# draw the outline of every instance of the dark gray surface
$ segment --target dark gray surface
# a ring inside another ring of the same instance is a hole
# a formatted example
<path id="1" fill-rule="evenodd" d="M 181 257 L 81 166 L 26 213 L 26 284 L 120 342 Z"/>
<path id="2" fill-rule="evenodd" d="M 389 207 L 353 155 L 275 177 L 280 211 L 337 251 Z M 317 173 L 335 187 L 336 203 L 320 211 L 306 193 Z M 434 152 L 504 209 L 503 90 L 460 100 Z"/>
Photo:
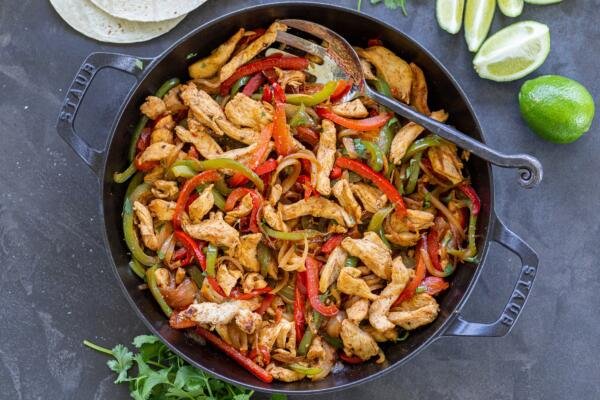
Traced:
<path id="1" fill-rule="evenodd" d="M 134 336 L 145 331 L 118 288 L 104 251 L 98 216 L 99 187 L 97 179 L 55 134 L 55 119 L 66 88 L 84 57 L 92 51 L 111 50 L 142 56 L 155 56 L 173 41 L 210 18 L 255 2 L 213 0 L 190 15 L 175 30 L 149 43 L 124 46 L 105 45 L 83 37 L 64 24 L 46 1 L 4 1 L 0 7 L 0 152 L 0 253 L 4 261 L 0 276 L 0 399 L 128 399 L 126 388 L 112 385 L 113 375 L 106 369 L 104 357 L 82 347 L 81 340 L 88 338 L 106 346 L 130 342 Z M 545 179 L 540 187 L 529 192 L 519 188 L 513 171 L 494 170 L 496 181 L 496 210 L 510 228 L 529 241 L 541 256 L 539 275 L 527 308 L 510 335 L 500 339 L 456 338 L 439 340 L 402 369 L 370 384 L 321 398 L 326 399 L 580 399 L 597 399 L 600 389 L 598 322 L 600 275 L 598 266 L 600 227 L 599 199 L 600 137 L 597 120 L 589 134 L 573 145 L 561 146 L 544 142 L 529 132 L 520 119 L 516 97 L 521 82 L 498 84 L 478 79 L 471 67 L 471 57 L 460 34 L 452 38 L 436 26 L 433 1 L 409 0 L 409 16 L 365 4 L 362 10 L 392 23 L 425 45 L 449 68 L 470 97 L 487 134 L 489 144 L 506 152 L 528 152 L 540 158 L 545 168 Z M 553 46 L 548 60 L 534 75 L 550 73 L 573 77 L 588 87 L 597 100 L 600 92 L 599 29 L 600 11 L 594 1 L 569 1 L 550 7 L 527 6 L 520 20 L 533 19 L 550 24 Z M 500 313 L 517 275 L 517 258 L 495 245 L 465 313 L 471 320 L 490 321 Z M 104 72 L 91 91 L 99 106 L 81 108 L 88 117 L 77 124 L 99 145 L 131 81 L 117 72 Z M 497 15 L 493 30 L 512 21 Z M 354 1 L 341 1 L 347 7 L 355 7 Z"/>

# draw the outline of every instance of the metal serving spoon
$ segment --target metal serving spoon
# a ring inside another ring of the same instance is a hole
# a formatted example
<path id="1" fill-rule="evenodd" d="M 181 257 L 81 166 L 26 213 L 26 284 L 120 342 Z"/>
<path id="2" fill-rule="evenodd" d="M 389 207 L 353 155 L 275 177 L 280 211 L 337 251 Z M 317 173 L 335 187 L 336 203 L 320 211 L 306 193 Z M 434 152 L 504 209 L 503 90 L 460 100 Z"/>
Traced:
<path id="1" fill-rule="evenodd" d="M 318 56 L 324 60 L 324 64 L 331 70 L 332 79 L 349 79 L 353 82 L 352 95 L 363 95 L 371 98 L 405 118 L 422 126 L 431 132 L 445 139 L 495 165 L 503 167 L 520 169 L 520 184 L 526 188 L 532 188 L 541 182 L 543 174 L 542 165 L 537 159 L 529 155 L 523 154 L 510 155 L 502 153 L 491 148 L 450 126 L 435 120 L 418 112 L 412 107 L 376 92 L 368 86 L 357 54 L 350 44 L 338 34 L 323 26 L 309 21 L 297 19 L 281 20 L 283 24 L 321 39 L 328 43 L 327 48 L 297 36 L 281 31 L 277 33 L 277 41 L 287 45 Z"/>

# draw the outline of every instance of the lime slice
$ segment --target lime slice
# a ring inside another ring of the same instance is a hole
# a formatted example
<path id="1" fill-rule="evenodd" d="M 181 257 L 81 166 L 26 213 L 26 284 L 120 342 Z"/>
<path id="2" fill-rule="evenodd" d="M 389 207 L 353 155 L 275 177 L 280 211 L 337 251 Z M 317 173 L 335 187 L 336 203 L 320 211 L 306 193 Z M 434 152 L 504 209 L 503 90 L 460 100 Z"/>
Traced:
<path id="1" fill-rule="evenodd" d="M 563 0 L 524 0 L 525 2 L 526 3 L 531 4 L 542 5 L 553 4 L 561 2 Z"/>
<path id="2" fill-rule="evenodd" d="M 468 48 L 471 52 L 475 52 L 478 50 L 485 39 L 488 33 L 493 19 L 496 6 L 496 0 L 466 0 L 465 23 L 465 36 Z"/>
<path id="3" fill-rule="evenodd" d="M 542 65 L 550 51 L 550 35 L 548 26 L 534 21 L 523 21 L 509 26 L 497 32 L 485 42 L 473 60 L 474 67 L 480 77 L 497 81 L 510 81 L 522 78 Z"/>
<path id="4" fill-rule="evenodd" d="M 460 31 L 462 25 L 464 6 L 464 0 L 437 0 L 436 11 L 437 20 L 440 27 L 451 34 L 455 34 Z"/>
<path id="5" fill-rule="evenodd" d="M 498 4 L 501 11 L 505 16 L 511 17 L 515 17 L 519 16 L 522 12 L 524 4 L 523 0 L 498 0 Z"/>

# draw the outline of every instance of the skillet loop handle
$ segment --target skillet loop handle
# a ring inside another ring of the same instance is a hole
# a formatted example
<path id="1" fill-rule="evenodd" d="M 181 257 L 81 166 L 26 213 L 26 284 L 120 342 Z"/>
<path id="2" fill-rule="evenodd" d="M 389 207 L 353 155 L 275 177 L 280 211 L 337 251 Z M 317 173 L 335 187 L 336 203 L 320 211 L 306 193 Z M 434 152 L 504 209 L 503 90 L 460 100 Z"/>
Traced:
<path id="1" fill-rule="evenodd" d="M 84 60 L 68 90 L 60 110 L 56 127 L 59 135 L 81 158 L 98 176 L 107 146 L 100 150 L 93 148 L 77 134 L 74 124 L 80 106 L 88 89 L 97 73 L 104 68 L 111 68 L 122 71 L 134 76 L 139 81 L 143 74 L 145 66 L 149 64 L 152 60 L 122 54 L 105 52 L 99 52 L 91 54 Z"/>
<path id="2" fill-rule="evenodd" d="M 521 313 L 530 294 L 537 271 L 539 262 L 538 257 L 534 250 L 517 235 L 509 229 L 496 216 L 492 239 L 517 255 L 521 258 L 522 265 L 520 274 L 510 298 L 501 315 L 496 321 L 488 324 L 471 322 L 466 321 L 459 313 L 443 334 L 445 336 L 470 336 L 493 337 L 502 337 L 509 333 Z"/>

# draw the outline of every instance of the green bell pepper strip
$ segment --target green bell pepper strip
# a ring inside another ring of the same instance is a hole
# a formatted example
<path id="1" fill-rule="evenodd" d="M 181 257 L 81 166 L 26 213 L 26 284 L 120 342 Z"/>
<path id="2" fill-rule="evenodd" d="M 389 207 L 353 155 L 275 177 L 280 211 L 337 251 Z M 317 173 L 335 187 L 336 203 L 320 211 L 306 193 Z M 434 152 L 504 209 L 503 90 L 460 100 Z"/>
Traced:
<path id="1" fill-rule="evenodd" d="M 310 116 L 305 110 L 305 106 L 303 102 L 299 108 L 293 116 L 290 121 L 289 125 L 294 128 L 300 126 L 314 126 L 314 121 Z"/>
<path id="2" fill-rule="evenodd" d="M 159 305 L 161 309 L 167 317 L 170 317 L 173 312 L 171 308 L 166 302 L 159 289 L 157 285 L 155 273 L 158 268 L 157 264 L 146 270 L 146 279 L 148 287 L 151 293 Z"/>
<path id="3" fill-rule="evenodd" d="M 378 76 L 376 80 L 375 79 L 374 84 L 376 91 L 385 96 L 388 97 L 392 98 L 393 96 L 389 85 L 385 80 Z"/>
<path id="4" fill-rule="evenodd" d="M 201 288 L 204 280 L 204 276 L 201 270 L 195 265 L 192 265 L 188 268 L 186 268 L 192 279 L 196 284 L 198 288 Z"/>
<path id="5" fill-rule="evenodd" d="M 241 88 L 247 84 L 251 77 L 249 76 L 244 76 L 237 80 L 231 88 L 230 92 L 230 96 L 232 97 L 234 96 L 239 92 Z"/>
<path id="6" fill-rule="evenodd" d="M 476 242 L 476 235 L 477 215 L 473 211 L 473 205 L 471 204 L 470 208 L 470 212 L 468 232 L 468 254 L 466 258 L 471 258 L 477 256 L 477 250 L 475 240 Z"/>
<path id="7" fill-rule="evenodd" d="M 381 239 L 388 248 L 391 248 L 391 245 L 385 236 L 383 228 L 383 223 L 385 219 L 395 208 L 391 206 L 388 206 L 379 210 L 372 216 L 371 220 L 368 225 L 367 231 L 371 231 L 377 233 Z"/>
<path id="8" fill-rule="evenodd" d="M 158 257 L 147 255 L 141 245 L 140 245 L 138 237 L 134 227 L 133 204 L 140 196 L 150 190 L 150 186 L 144 182 L 136 188 L 125 200 L 123 208 L 123 228 L 125 241 L 133 257 L 138 260 L 142 264 L 148 266 L 155 265 L 158 261 Z"/>
<path id="9" fill-rule="evenodd" d="M 388 123 L 381 128 L 377 141 L 377 144 L 381 150 L 385 154 L 383 155 L 388 155 L 390 151 L 392 142 L 395 135 L 393 126 L 398 123 L 398 119 L 395 117 L 388 121 Z"/>
<path id="10" fill-rule="evenodd" d="M 337 349 L 342 349 L 343 347 L 343 343 L 341 339 L 327 335 L 328 334 L 323 334 L 322 336 L 324 340 L 328 343 L 333 347 Z"/>
<path id="11" fill-rule="evenodd" d="M 305 356 L 311 344 L 314 337 L 314 334 L 310 326 L 306 330 L 299 344 L 297 351 L 298 355 Z M 319 331 L 318 330 L 322 322 L 323 315 L 319 313 L 313 309 L 313 324 L 316 328 L 315 331 Z M 319 296 L 321 303 L 325 302 L 328 295 L 329 294 L 325 293 Z"/>
<path id="12" fill-rule="evenodd" d="M 215 189 L 223 196 L 227 196 L 234 190 L 230 188 L 229 188 L 223 178 L 220 178 L 222 179 L 216 181 L 214 184 Z"/>
<path id="13" fill-rule="evenodd" d="M 196 171 L 195 171 L 191 168 L 185 165 L 174 165 L 171 169 L 172 174 L 175 178 L 179 178 L 179 177 L 187 179 L 191 178 L 196 175 Z"/>
<path id="14" fill-rule="evenodd" d="M 206 249 L 206 274 L 210 277 L 216 277 L 216 262 L 218 254 L 218 248 L 212 244 L 209 243 Z"/>
<path id="15" fill-rule="evenodd" d="M 179 78 L 171 78 L 162 84 L 159 88 L 155 93 L 156 98 L 157 97 L 162 98 L 173 88 L 180 84 L 180 82 Z"/>
<path id="16" fill-rule="evenodd" d="M 128 185 L 125 195 L 125 199 L 126 198 L 130 197 L 131 194 L 143 181 L 144 174 L 142 172 L 138 172 L 133 178 Z"/>
<path id="17" fill-rule="evenodd" d="M 201 171 L 210 170 L 228 169 L 240 173 L 253 182 L 260 191 L 264 191 L 264 184 L 260 176 L 245 165 L 237 161 L 226 158 L 217 158 L 213 159 L 200 161 L 198 160 L 180 160 L 175 162 L 170 170 L 172 174 L 176 173 L 172 169 L 181 166 L 186 166 L 197 173 Z M 220 191 L 218 187 L 216 189 Z"/>
<path id="18" fill-rule="evenodd" d="M 286 366 L 290 369 L 301 374 L 303 374 L 309 376 L 316 375 L 322 372 L 322 369 L 318 367 L 310 367 L 304 366 L 298 363 L 293 363 Z"/>
<path id="19" fill-rule="evenodd" d="M 422 152 L 419 152 L 411 159 L 407 171 L 409 175 L 408 178 L 408 182 L 405 188 L 405 194 L 409 195 L 414 192 L 420 172 L 420 163 L 422 156 Z"/>
<path id="20" fill-rule="evenodd" d="M 113 175 L 113 180 L 117 183 L 123 183 L 130 179 L 137 171 L 137 170 L 134 163 L 132 162 L 128 167 L 127 169 L 122 172 L 115 172 Z"/>
<path id="21" fill-rule="evenodd" d="M 275 261 L 269 247 L 260 241 L 257 247 L 257 257 L 259 262 L 260 268 L 260 274 L 266 277 L 270 268 L 274 263 Z"/>
<path id="22" fill-rule="evenodd" d="M 292 302 L 295 300 L 295 285 L 289 284 L 280 290 L 277 294 L 289 301 Z"/>
<path id="23" fill-rule="evenodd" d="M 270 237 L 281 240 L 297 241 L 306 239 L 321 235 L 321 232 L 314 230 L 306 229 L 308 230 L 301 230 L 297 231 L 289 232 L 278 231 L 271 228 L 264 223 L 262 225 L 262 230 Z"/>
<path id="24" fill-rule="evenodd" d="M 320 91 L 311 95 L 301 94 L 290 94 L 286 95 L 286 102 L 291 104 L 298 105 L 304 104 L 306 106 L 314 106 L 324 102 L 333 94 L 338 84 L 338 81 L 328 81 Z"/>
<path id="25" fill-rule="evenodd" d="M 347 257 L 344 263 L 344 267 L 350 267 L 354 268 L 357 266 L 358 262 L 358 258 L 354 256 L 351 256 Z"/>
<path id="26" fill-rule="evenodd" d="M 212 191 L 214 203 L 214 205 L 222 211 L 224 210 L 226 201 L 225 199 L 217 189 L 213 186 Z M 203 191 L 206 186 L 207 185 L 201 185 L 197 188 L 197 192 L 200 193 Z"/>
<path id="27" fill-rule="evenodd" d="M 357 150 L 362 146 L 367 153 L 369 153 L 369 157 L 367 163 L 374 171 L 378 172 L 383 169 L 384 159 L 384 155 L 380 147 L 376 144 L 372 142 L 366 140 L 360 139 L 354 139 L 354 145 Z"/>
<path id="28" fill-rule="evenodd" d="M 139 277 L 144 280 L 145 280 L 145 268 L 139 261 L 134 258 L 131 258 L 133 259 L 129 262 L 129 266 L 132 271 L 133 272 Z"/>
<path id="29" fill-rule="evenodd" d="M 428 136 L 417 140 L 410 145 L 407 150 L 402 160 L 407 160 L 419 153 L 427 149 L 427 148 L 440 145 L 443 141 L 439 136 L 433 135 Z"/>

